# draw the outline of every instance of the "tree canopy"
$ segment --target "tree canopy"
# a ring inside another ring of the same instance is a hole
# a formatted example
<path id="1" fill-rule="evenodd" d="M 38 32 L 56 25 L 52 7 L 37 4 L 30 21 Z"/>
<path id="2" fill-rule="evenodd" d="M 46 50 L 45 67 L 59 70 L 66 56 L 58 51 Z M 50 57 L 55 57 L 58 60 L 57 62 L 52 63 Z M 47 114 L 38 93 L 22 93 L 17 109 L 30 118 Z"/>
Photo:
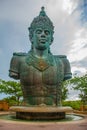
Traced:
<path id="1" fill-rule="evenodd" d="M 68 81 L 68 84 L 73 84 L 74 91 L 75 90 L 79 90 L 80 92 L 79 96 L 84 104 L 87 104 L 87 74 L 84 75 L 79 77 L 80 76 L 76 76 Z"/>
<path id="2" fill-rule="evenodd" d="M 23 94 L 22 93 L 20 82 L 11 81 L 7 81 L 0 79 L 0 93 L 5 93 L 3 94 L 9 95 L 8 98 L 9 100 L 13 100 L 12 99 L 16 101 L 17 105 L 19 104 L 20 99 L 21 99 Z"/>

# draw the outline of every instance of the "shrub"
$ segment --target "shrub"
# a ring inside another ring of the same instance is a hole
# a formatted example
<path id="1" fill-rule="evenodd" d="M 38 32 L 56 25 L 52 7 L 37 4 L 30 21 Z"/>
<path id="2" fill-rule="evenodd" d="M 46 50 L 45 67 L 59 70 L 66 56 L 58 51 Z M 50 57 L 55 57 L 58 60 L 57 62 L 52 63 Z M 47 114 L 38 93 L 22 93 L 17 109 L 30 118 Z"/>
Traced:
<path id="1" fill-rule="evenodd" d="M 79 100 L 75 100 L 77 101 L 63 101 L 62 104 L 64 106 L 69 106 L 76 110 L 80 110 L 80 108 L 82 104 L 83 103 Z"/>

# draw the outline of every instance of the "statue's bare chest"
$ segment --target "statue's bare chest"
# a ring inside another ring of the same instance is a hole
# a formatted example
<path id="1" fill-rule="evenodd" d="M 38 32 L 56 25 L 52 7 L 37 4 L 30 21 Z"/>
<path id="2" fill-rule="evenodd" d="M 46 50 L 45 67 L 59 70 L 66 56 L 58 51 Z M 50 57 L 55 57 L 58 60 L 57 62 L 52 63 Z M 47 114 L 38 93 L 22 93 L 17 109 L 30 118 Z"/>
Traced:
<path id="1" fill-rule="evenodd" d="M 57 82 L 57 67 L 55 66 L 50 66 L 46 69 L 43 71 L 41 71 L 32 66 L 28 66 L 27 64 L 25 65 L 22 64 L 21 66 L 21 70 L 20 77 L 21 81 L 25 83 L 24 84 L 30 85 L 43 84 L 43 83 L 46 84 L 51 85 L 55 85 Z"/>
<path id="2" fill-rule="evenodd" d="M 48 59 L 45 60 L 41 59 L 36 59 L 34 56 L 33 58 L 31 54 L 28 58 L 27 56 L 24 60 L 22 60 L 20 67 L 20 79 L 22 83 L 26 85 L 31 85 L 29 86 L 34 85 L 44 84 L 51 85 L 56 85 L 61 75 L 63 76 L 63 71 L 62 73 L 63 68 L 61 63 L 59 59 L 58 63 L 59 61 L 58 65 L 54 57 L 50 56 L 49 55 Z"/>

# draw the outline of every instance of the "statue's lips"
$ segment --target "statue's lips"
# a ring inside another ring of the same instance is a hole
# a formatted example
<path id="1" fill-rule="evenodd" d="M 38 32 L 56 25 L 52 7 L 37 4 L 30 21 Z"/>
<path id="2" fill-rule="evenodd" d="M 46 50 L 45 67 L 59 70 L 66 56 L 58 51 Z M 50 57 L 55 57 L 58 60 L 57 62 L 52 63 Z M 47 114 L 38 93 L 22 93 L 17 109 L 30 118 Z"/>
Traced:
<path id="1" fill-rule="evenodd" d="M 46 43 L 47 40 L 45 39 L 40 39 L 39 42 L 42 43 Z"/>

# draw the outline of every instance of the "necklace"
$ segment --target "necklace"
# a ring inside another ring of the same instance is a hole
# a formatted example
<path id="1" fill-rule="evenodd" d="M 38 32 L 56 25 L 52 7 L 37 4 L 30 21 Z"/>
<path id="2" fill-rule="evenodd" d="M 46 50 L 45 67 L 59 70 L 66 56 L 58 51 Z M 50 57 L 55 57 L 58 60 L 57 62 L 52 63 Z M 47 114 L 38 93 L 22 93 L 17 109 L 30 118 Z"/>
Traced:
<path id="1" fill-rule="evenodd" d="M 39 58 L 34 56 L 32 52 L 29 52 L 29 53 L 26 59 L 26 63 L 29 65 L 31 65 L 37 69 L 41 71 L 43 71 L 48 68 L 48 67 L 53 66 L 54 62 L 54 61 L 53 57 L 50 53 L 47 58 Z"/>

